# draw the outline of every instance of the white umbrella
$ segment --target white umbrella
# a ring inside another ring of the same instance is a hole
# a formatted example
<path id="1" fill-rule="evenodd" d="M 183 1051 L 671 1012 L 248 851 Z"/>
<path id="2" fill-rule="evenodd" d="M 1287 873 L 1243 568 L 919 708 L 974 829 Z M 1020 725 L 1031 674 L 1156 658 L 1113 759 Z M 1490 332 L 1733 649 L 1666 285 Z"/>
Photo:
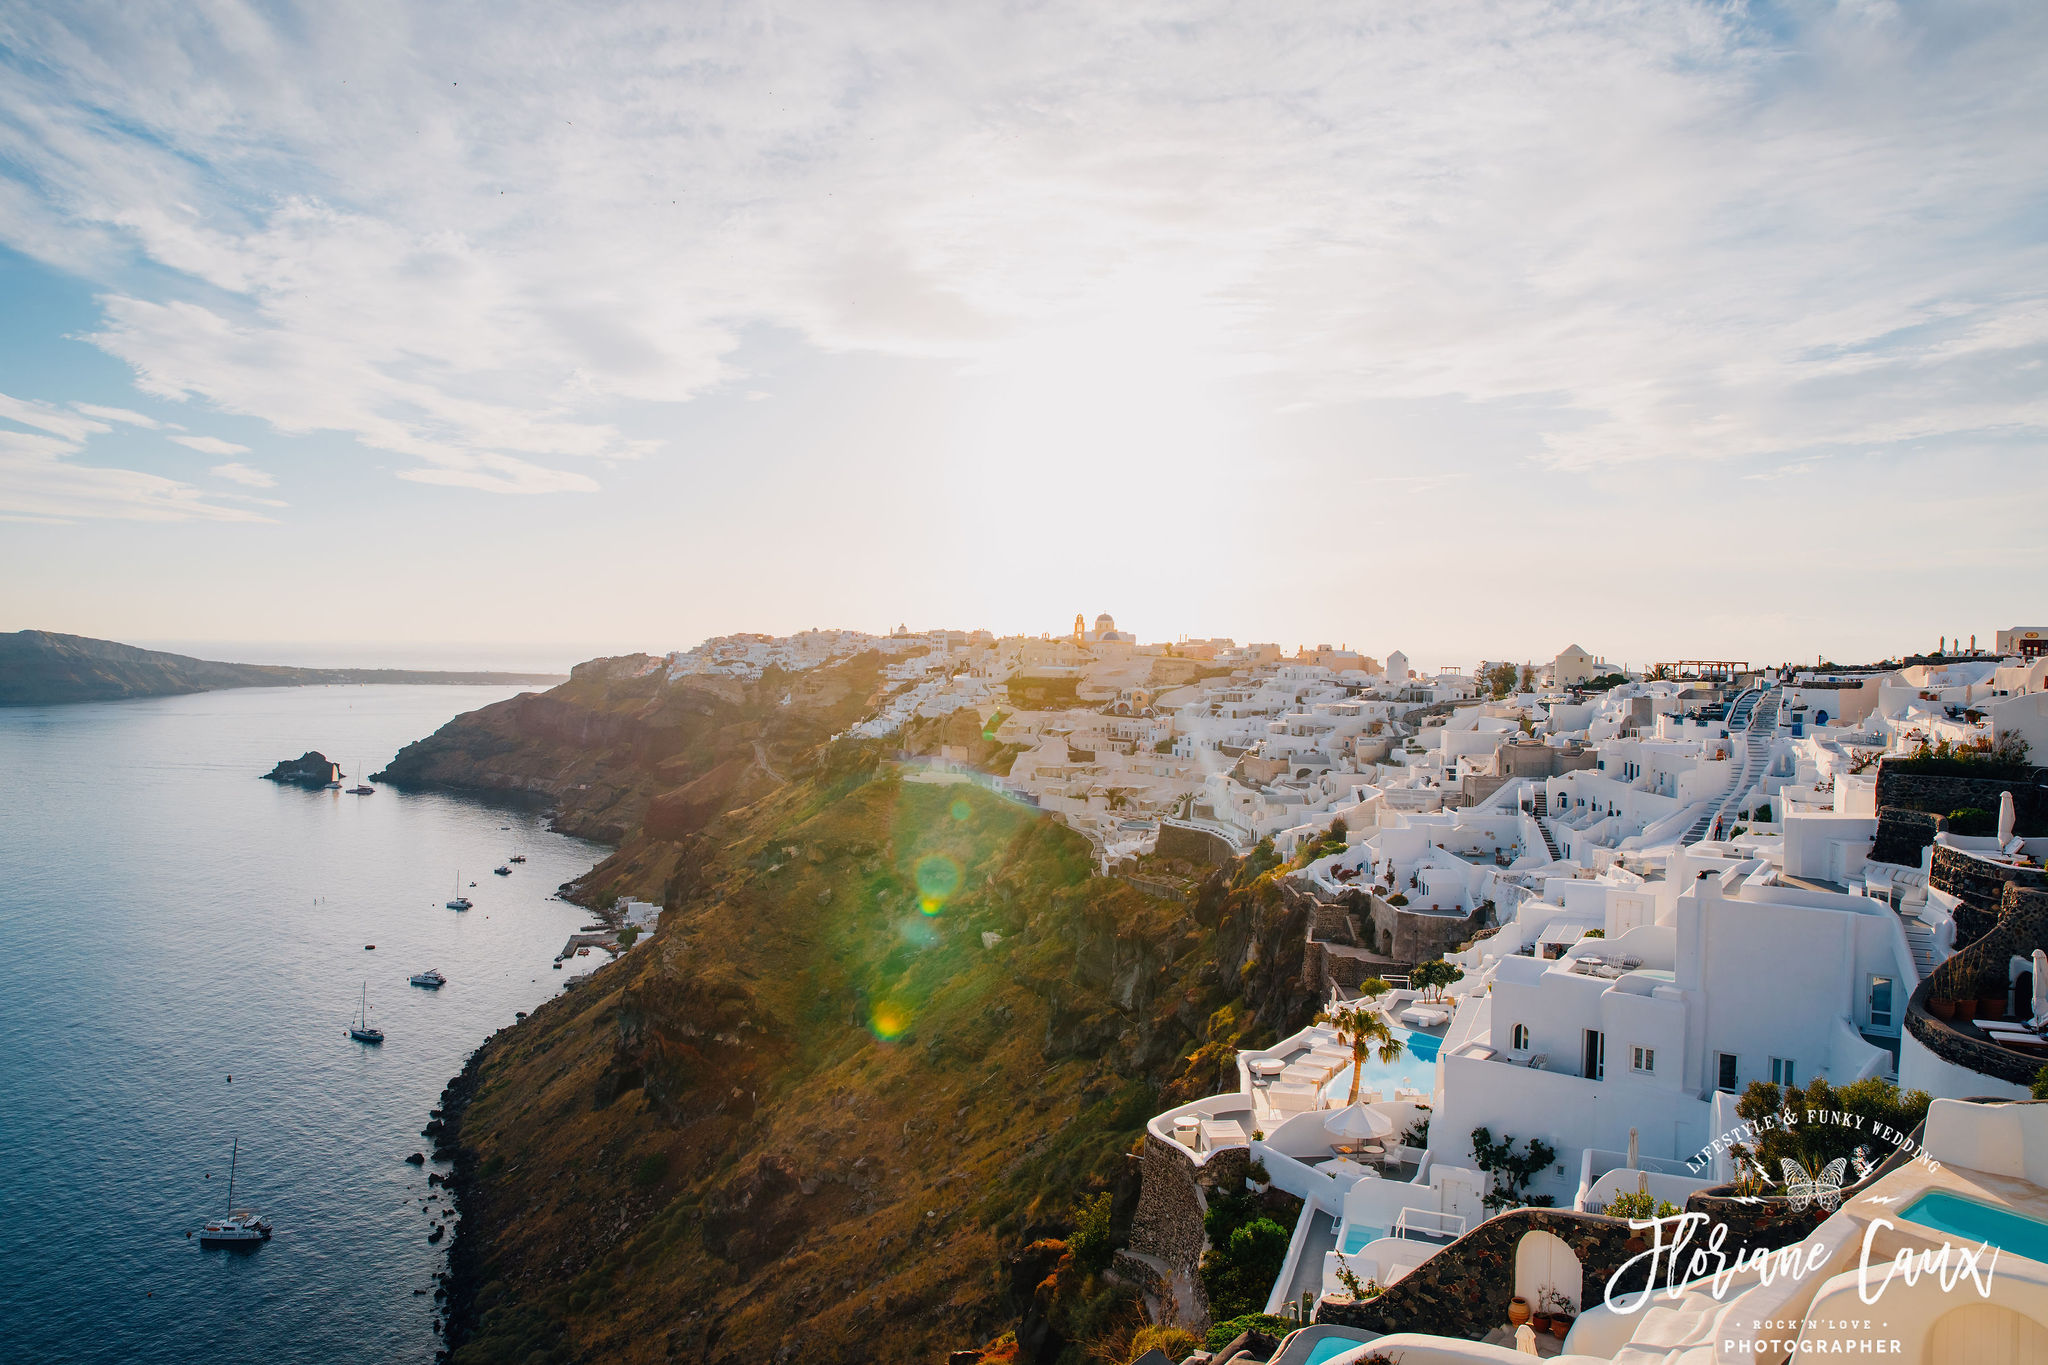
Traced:
<path id="1" fill-rule="evenodd" d="M 1627 1160 L 1627 1168 L 1632 1170 L 1638 1168 L 1638 1130 L 1634 1127 L 1630 1127 Z"/>
<path id="2" fill-rule="evenodd" d="M 2037 1028 L 2048 1024 L 2048 951 L 2036 948 L 2032 954 L 2032 1016 L 2029 1023 Z"/>
<path id="3" fill-rule="evenodd" d="M 2014 801 L 2010 790 L 2001 793 L 1997 825 L 1997 841 L 2001 850 L 2013 840 L 2015 821 Z"/>
<path id="4" fill-rule="evenodd" d="M 1325 1130 L 1337 1137 L 1353 1141 L 1390 1136 L 1394 1131 L 1393 1121 L 1378 1110 L 1369 1107 L 1362 1101 L 1342 1109 L 1324 1122 Z"/>

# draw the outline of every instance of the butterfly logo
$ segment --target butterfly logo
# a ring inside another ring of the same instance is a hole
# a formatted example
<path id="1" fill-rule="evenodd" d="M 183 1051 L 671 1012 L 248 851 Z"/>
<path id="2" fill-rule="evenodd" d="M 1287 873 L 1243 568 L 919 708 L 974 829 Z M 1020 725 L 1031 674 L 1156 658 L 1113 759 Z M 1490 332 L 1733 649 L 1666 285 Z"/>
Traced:
<path id="1" fill-rule="evenodd" d="M 1843 1180 L 1848 1164 L 1846 1158 L 1836 1158 L 1816 1175 L 1811 1175 L 1792 1158 L 1780 1158 L 1787 1198 L 1792 1210 L 1799 1211 L 1811 1204 L 1832 1213 L 1841 1201 Z"/>

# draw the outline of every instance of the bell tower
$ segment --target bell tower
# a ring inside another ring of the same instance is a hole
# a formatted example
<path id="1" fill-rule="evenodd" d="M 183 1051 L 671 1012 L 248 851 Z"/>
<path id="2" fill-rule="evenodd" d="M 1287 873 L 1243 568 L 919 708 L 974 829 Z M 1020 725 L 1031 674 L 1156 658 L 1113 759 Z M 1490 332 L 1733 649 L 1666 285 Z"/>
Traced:
<path id="1" fill-rule="evenodd" d="M 1085 643 L 1085 623 L 1083 614 L 1077 612 L 1074 623 L 1073 632 L 1073 640 L 1077 645 Z"/>

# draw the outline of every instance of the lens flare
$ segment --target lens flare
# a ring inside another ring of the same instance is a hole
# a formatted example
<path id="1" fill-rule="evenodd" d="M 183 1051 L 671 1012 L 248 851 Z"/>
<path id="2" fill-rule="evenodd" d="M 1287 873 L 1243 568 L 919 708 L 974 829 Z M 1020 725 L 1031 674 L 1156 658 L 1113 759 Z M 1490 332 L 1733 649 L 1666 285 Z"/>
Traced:
<path id="1" fill-rule="evenodd" d="M 951 804 L 950 811 L 953 819 L 957 822 L 964 822 L 971 817 L 971 808 L 965 800 L 957 799 Z"/>
<path id="2" fill-rule="evenodd" d="M 929 947 L 938 942 L 939 935 L 935 929 L 922 918 L 907 918 L 898 923 L 898 934 L 906 941 L 919 948 Z"/>
<path id="3" fill-rule="evenodd" d="M 905 1032 L 910 1022 L 909 1012 L 894 1002 L 885 1001 L 876 1005 L 871 1012 L 870 1028 L 875 1037 L 884 1042 L 893 1042 Z"/>
<path id="4" fill-rule="evenodd" d="M 958 889 L 963 879 L 962 869 L 953 859 L 941 854 L 933 854 L 919 861 L 915 869 L 921 911 L 928 916 L 939 914 L 945 903 Z"/>

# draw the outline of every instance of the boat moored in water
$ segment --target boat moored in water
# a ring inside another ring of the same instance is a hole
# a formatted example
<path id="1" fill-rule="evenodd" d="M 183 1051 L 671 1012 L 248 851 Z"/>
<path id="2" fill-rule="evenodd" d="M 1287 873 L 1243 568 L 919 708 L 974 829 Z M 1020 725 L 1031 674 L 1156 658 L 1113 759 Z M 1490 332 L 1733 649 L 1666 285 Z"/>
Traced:
<path id="1" fill-rule="evenodd" d="M 357 1041 L 370 1044 L 381 1044 L 384 1040 L 383 1032 L 367 1024 L 367 983 L 365 983 L 359 1016 L 350 1026 L 349 1035 Z"/>
<path id="2" fill-rule="evenodd" d="M 473 902 L 461 893 L 461 883 L 458 869 L 456 880 L 456 893 L 446 904 L 448 909 L 460 911 L 466 911 L 473 908 Z"/>
<path id="3" fill-rule="evenodd" d="M 437 990 L 446 984 L 447 978 L 435 969 L 430 968 L 409 977 L 410 984 L 414 986 Z"/>
<path id="4" fill-rule="evenodd" d="M 199 1231 L 198 1239 L 202 1247 L 252 1247 L 270 1239 L 273 1228 L 256 1210 L 233 1208 L 234 1183 L 238 1161 L 238 1137 L 231 1151 L 231 1169 L 228 1193 L 228 1212 L 222 1217 L 209 1220 Z"/>
<path id="5" fill-rule="evenodd" d="M 510 876 L 512 869 L 508 866 L 502 865 L 494 869 L 494 874 L 502 876 Z"/>

